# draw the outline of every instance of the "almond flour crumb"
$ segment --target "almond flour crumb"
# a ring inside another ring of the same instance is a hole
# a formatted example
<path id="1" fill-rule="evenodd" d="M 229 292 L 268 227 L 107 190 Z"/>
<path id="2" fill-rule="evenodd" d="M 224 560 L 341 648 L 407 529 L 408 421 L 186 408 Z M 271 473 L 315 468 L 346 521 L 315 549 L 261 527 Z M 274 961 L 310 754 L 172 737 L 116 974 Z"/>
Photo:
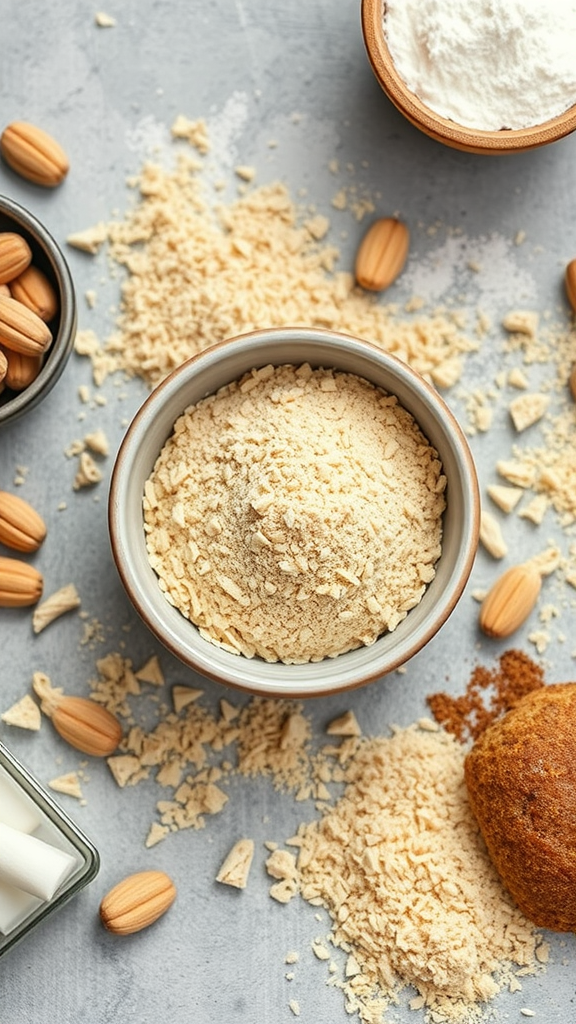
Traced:
<path id="1" fill-rule="evenodd" d="M 141 668 L 135 671 L 135 677 L 141 682 L 146 682 L 158 686 L 163 686 L 165 682 L 164 676 L 160 664 L 159 659 L 157 655 L 153 655 Z"/>
<path id="2" fill-rule="evenodd" d="M 77 772 L 70 772 L 66 774 L 53 779 L 48 783 L 49 787 L 55 791 L 72 797 L 79 800 L 83 800 L 83 795 L 80 778 Z"/>
<path id="3" fill-rule="evenodd" d="M 507 554 L 508 548 L 504 540 L 500 524 L 494 515 L 485 509 L 482 508 L 480 518 L 480 540 L 485 549 L 496 559 L 501 559 Z"/>
<path id="4" fill-rule="evenodd" d="M 97 484 L 102 480 L 102 473 L 91 455 L 87 451 L 82 451 L 79 456 L 79 460 L 78 469 L 73 482 L 73 490 L 77 490 Z"/>
<path id="5" fill-rule="evenodd" d="M 95 23 L 98 27 L 103 28 L 110 28 L 116 26 L 116 19 L 108 14 L 104 12 L 98 12 L 95 16 Z"/>
<path id="6" fill-rule="evenodd" d="M 176 684 L 172 687 L 172 698 L 174 710 L 177 714 L 185 708 L 188 704 L 193 702 L 203 695 L 203 690 Z"/>
<path id="7" fill-rule="evenodd" d="M 35 607 L 32 618 L 33 633 L 39 634 L 51 623 L 64 614 L 79 607 L 82 602 L 74 584 L 72 583 L 59 589 Z"/>
<path id="8" fill-rule="evenodd" d="M 108 455 L 110 448 L 108 440 L 105 433 L 102 429 L 99 429 L 84 436 L 84 444 L 93 452 L 104 457 Z"/>
<path id="9" fill-rule="evenodd" d="M 326 961 L 330 959 L 330 953 L 325 944 L 323 940 L 314 940 L 311 945 L 312 951 L 318 960 Z"/>
<path id="10" fill-rule="evenodd" d="M 210 143 L 206 123 L 203 119 L 191 120 L 182 115 L 178 115 L 171 128 L 171 133 L 174 139 L 183 139 L 187 141 L 203 155 L 209 152 L 210 148 Z"/>
<path id="11" fill-rule="evenodd" d="M 251 166 L 247 165 L 239 165 L 235 167 L 235 174 L 242 180 L 247 182 L 251 182 L 255 178 L 256 172 L 255 168 Z"/>
<path id="12" fill-rule="evenodd" d="M 515 310 L 508 313 L 503 320 L 503 326 L 505 330 L 512 334 L 521 334 L 526 335 L 531 338 L 535 338 L 538 327 L 539 317 L 536 312 L 532 311 Z"/>
<path id="13" fill-rule="evenodd" d="M 40 709 L 33 699 L 26 693 L 22 698 L 0 715 L 0 719 L 8 725 L 33 731 L 38 731 L 41 726 L 41 714 Z"/>
<path id="14" fill-rule="evenodd" d="M 150 848 L 156 845 L 164 839 L 170 832 L 169 826 L 163 826 L 156 822 L 154 822 L 151 826 L 147 837 L 145 843 L 146 848 Z"/>
<path id="15" fill-rule="evenodd" d="M 526 376 L 520 368 L 517 367 L 510 370 L 507 381 L 509 385 L 518 389 L 521 390 L 527 389 L 528 383 Z"/>
<path id="16" fill-rule="evenodd" d="M 101 222 L 100 223 L 87 229 L 67 235 L 66 243 L 73 247 L 92 255 L 96 255 L 108 236 L 108 231 L 105 223 Z"/>
<path id="17" fill-rule="evenodd" d="M 489 485 L 487 488 L 487 494 L 492 500 L 503 512 L 508 513 L 512 512 L 522 497 L 524 492 L 522 488 L 516 487 L 510 487 L 503 485 Z"/>
<path id="18" fill-rule="evenodd" d="M 327 726 L 326 731 L 328 735 L 345 736 L 361 736 L 361 730 L 354 712 L 349 710 L 338 718 L 331 721 Z"/>
<path id="19" fill-rule="evenodd" d="M 241 889 L 246 888 L 248 877 L 254 854 L 254 841 L 245 838 L 238 841 L 232 848 L 226 857 L 216 877 L 216 881 Z"/>
<path id="20" fill-rule="evenodd" d="M 528 393 L 520 396 L 512 401 L 509 406 L 509 410 L 515 429 L 519 432 L 524 430 L 531 426 L 542 418 L 548 407 L 550 401 L 549 396 L 541 393 Z"/>
<path id="21" fill-rule="evenodd" d="M 291 663 L 317 661 L 375 641 L 381 633 L 392 630 L 421 599 L 439 558 L 445 481 L 437 455 L 397 400 L 354 375 L 304 366 L 257 369 L 189 409 L 178 420 L 145 486 L 144 513 L 148 556 L 168 600 L 198 626 L 203 636 L 233 652 Z"/>

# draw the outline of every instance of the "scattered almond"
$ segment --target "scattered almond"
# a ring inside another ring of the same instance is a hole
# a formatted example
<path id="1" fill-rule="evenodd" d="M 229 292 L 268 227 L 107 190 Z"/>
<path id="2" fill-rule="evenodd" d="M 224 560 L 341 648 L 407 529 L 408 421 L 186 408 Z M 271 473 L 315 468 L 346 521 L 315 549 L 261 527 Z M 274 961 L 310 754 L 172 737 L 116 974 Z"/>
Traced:
<path id="1" fill-rule="evenodd" d="M 33 675 L 33 690 L 41 702 L 41 711 L 50 717 L 57 731 L 70 745 L 87 754 L 104 757 L 113 754 L 122 737 L 122 728 L 117 718 L 104 707 L 87 698 L 65 695 L 62 688 L 54 687 L 46 673 L 36 672 Z"/>
<path id="2" fill-rule="evenodd" d="M 0 151 L 7 164 L 20 175 L 33 183 L 46 187 L 55 187 L 63 181 L 69 170 L 68 157 L 62 148 L 48 133 L 34 125 L 23 121 L 16 121 L 7 126 L 0 138 Z"/>
<path id="3" fill-rule="evenodd" d="M 167 874 L 158 870 L 149 870 L 130 875 L 113 887 L 102 900 L 100 906 L 100 917 L 105 928 L 114 934 L 121 935 L 129 935 L 144 929 L 160 918 L 171 906 L 176 896 L 175 886 Z"/>
<path id="4" fill-rule="evenodd" d="M 14 298 L 0 295 L 0 342 L 6 347 L 27 355 L 39 356 L 43 354 L 49 346 L 52 340 L 52 334 L 48 326 L 31 310 Z"/>
<path id="5" fill-rule="evenodd" d="M 480 610 L 480 627 L 489 637 L 502 638 L 510 635 L 523 624 L 536 604 L 541 588 L 541 575 L 534 566 L 526 563 L 510 568 L 499 578 L 486 595 Z"/>
<path id="6" fill-rule="evenodd" d="M 373 291 L 381 291 L 390 286 L 403 269 L 408 254 L 409 242 L 409 232 L 407 226 L 397 218 L 389 217 L 375 221 L 368 230 L 359 247 L 356 258 L 355 269 L 356 280 L 361 287 Z"/>
<path id="7" fill-rule="evenodd" d="M 565 287 L 568 300 L 574 312 L 576 313 L 576 258 L 568 263 L 565 273 Z"/>
<path id="8" fill-rule="evenodd" d="M 50 322 L 58 312 L 59 304 L 56 292 L 48 277 L 37 267 L 31 264 L 10 283 L 10 292 L 12 297 L 26 306 L 45 322 Z"/>
<path id="9" fill-rule="evenodd" d="M 46 524 L 40 515 L 29 503 L 19 496 L 0 490 L 0 542 L 22 552 L 32 552 L 38 549 L 45 538 L 47 531 Z"/>
<path id="10" fill-rule="evenodd" d="M 43 578 L 40 572 L 26 562 L 11 558 L 0 556 L 0 607 L 20 607 L 35 604 L 42 595 L 43 587 Z"/>
<path id="11" fill-rule="evenodd" d="M 0 232 L 0 284 L 11 282 L 21 274 L 30 265 L 32 258 L 32 253 L 29 245 L 21 235 L 13 232 Z"/>
<path id="12" fill-rule="evenodd" d="M 53 724 L 60 736 L 73 747 L 89 755 L 104 757 L 111 755 L 117 747 L 122 737 L 122 728 L 119 722 L 111 712 L 87 698 L 75 696 L 64 696 L 56 706 L 51 716 Z"/>

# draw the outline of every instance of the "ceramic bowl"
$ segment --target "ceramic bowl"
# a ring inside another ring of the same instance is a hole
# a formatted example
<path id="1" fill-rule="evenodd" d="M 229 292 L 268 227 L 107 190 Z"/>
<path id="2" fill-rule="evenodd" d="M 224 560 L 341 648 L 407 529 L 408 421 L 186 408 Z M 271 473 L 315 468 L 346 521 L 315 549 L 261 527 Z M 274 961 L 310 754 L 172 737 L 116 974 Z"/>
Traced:
<path id="1" fill-rule="evenodd" d="M 5 196 L 0 196 L 0 231 L 15 232 L 23 236 L 31 247 L 34 265 L 44 272 L 54 287 L 59 300 L 59 312 L 49 325 L 54 339 L 46 355 L 40 372 L 33 382 L 20 392 L 12 391 L 6 388 L 0 394 L 0 426 L 17 418 L 35 407 L 52 389 L 62 374 L 73 348 L 76 328 L 76 304 L 73 283 L 67 263 L 57 243 L 48 231 L 33 215 L 18 204 Z"/>
<path id="2" fill-rule="evenodd" d="M 474 153 L 497 154 L 527 151 L 556 141 L 576 130 L 576 105 L 572 106 L 560 115 L 543 123 L 521 129 L 493 131 L 480 130 L 460 125 L 436 113 L 426 105 L 409 89 L 396 69 L 386 42 L 383 27 L 385 0 L 362 0 L 361 5 L 362 30 L 368 57 L 377 80 L 389 99 L 408 120 L 427 135 L 452 148 Z"/>
<path id="3" fill-rule="evenodd" d="M 406 662 L 434 636 L 454 609 L 471 571 L 478 540 L 479 504 L 477 477 L 468 444 L 454 416 L 436 390 L 406 364 L 372 344 L 332 332 L 306 329 L 275 329 L 251 333 L 219 344 L 181 365 L 150 394 L 127 430 L 113 469 L 109 502 L 109 527 L 113 555 L 128 597 L 150 630 L 180 660 L 199 673 L 233 687 L 268 696 L 312 697 L 353 688 L 377 679 Z M 289 665 L 233 654 L 203 639 L 196 627 L 166 600 L 147 558 L 142 507 L 144 485 L 177 418 L 187 407 L 258 366 L 306 363 L 356 374 L 397 397 L 439 453 L 447 480 L 442 549 L 435 576 L 419 602 L 393 632 L 382 635 L 375 643 L 316 663 Z"/>

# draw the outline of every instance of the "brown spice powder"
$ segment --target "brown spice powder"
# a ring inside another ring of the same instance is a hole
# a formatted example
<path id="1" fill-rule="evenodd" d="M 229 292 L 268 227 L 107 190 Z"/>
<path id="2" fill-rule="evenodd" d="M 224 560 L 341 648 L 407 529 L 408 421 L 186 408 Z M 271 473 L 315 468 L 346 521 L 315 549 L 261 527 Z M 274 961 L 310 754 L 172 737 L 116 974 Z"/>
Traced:
<path id="1" fill-rule="evenodd" d="M 520 650 L 512 649 L 500 655 L 497 668 L 488 668 L 480 665 L 475 667 L 468 682 L 465 693 L 461 696 L 455 697 L 441 691 L 427 697 L 427 703 L 436 721 L 462 742 L 470 739 L 474 740 L 495 720 L 503 715 L 522 697 L 533 690 L 545 685 L 543 669 Z"/>

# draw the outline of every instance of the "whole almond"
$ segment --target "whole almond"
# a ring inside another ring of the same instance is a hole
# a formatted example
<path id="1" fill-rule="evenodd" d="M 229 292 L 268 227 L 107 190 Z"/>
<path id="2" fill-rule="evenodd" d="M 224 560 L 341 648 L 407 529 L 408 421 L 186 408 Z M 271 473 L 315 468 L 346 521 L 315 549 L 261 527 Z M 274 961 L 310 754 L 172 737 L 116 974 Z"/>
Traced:
<path id="1" fill-rule="evenodd" d="M 0 543 L 22 552 L 32 552 L 38 549 L 45 538 L 47 530 L 45 522 L 39 514 L 29 503 L 19 496 L 0 490 Z"/>
<path id="2" fill-rule="evenodd" d="M 409 245 L 409 232 L 407 226 L 396 218 L 380 218 L 372 224 L 365 235 L 357 252 L 355 267 L 355 276 L 358 284 L 365 289 L 373 291 L 381 291 L 389 287 L 402 271 L 407 257 Z"/>
<path id="3" fill-rule="evenodd" d="M 568 263 L 565 273 L 565 287 L 568 300 L 575 314 L 576 312 L 576 258 Z"/>
<path id="4" fill-rule="evenodd" d="M 167 911 L 176 898 L 176 888 L 167 874 L 158 870 L 147 870 L 130 875 L 113 887 L 102 900 L 100 906 L 100 917 L 107 930 L 118 935 L 128 935 L 140 931 L 153 923 Z"/>
<path id="5" fill-rule="evenodd" d="M 58 311 L 59 306 L 57 294 L 49 279 L 39 268 L 31 264 L 17 277 L 10 282 L 10 293 L 12 297 L 26 306 L 45 322 L 50 322 Z"/>
<path id="6" fill-rule="evenodd" d="M 87 754 L 104 757 L 111 755 L 116 749 L 122 737 L 122 726 L 112 713 L 102 706 L 87 698 L 72 696 L 64 696 L 57 703 L 51 715 L 53 724 L 60 736 L 73 747 Z"/>
<path id="7" fill-rule="evenodd" d="M 7 371 L 4 380 L 5 385 L 15 391 L 21 391 L 28 387 L 36 378 L 41 370 L 43 361 L 42 356 L 32 356 L 23 354 L 19 352 L 7 350 Z"/>
<path id="8" fill-rule="evenodd" d="M 0 556 L 0 607 L 21 607 L 35 604 L 41 597 L 43 590 L 43 578 L 40 572 L 26 562 L 12 558 Z"/>
<path id="9" fill-rule="evenodd" d="M 18 121 L 7 126 L 0 138 L 0 151 L 7 164 L 20 175 L 36 184 L 47 187 L 55 187 L 63 181 L 69 169 L 68 157 L 62 148 L 47 132 L 28 122 Z"/>
<path id="10" fill-rule="evenodd" d="M 20 235 L 14 232 L 0 232 L 0 285 L 10 282 L 24 271 L 30 265 L 32 258 L 32 252 L 26 240 Z"/>
<path id="11" fill-rule="evenodd" d="M 527 563 L 511 567 L 503 573 L 489 591 L 481 604 L 479 624 L 484 633 L 493 638 L 503 638 L 510 635 L 523 624 L 535 606 L 541 587 L 541 576 L 535 567 Z"/>
<path id="12" fill-rule="evenodd" d="M 34 312 L 12 297 L 0 295 L 0 343 L 4 346 L 27 355 L 39 356 L 43 354 L 51 344 L 52 334 L 48 326 Z"/>

